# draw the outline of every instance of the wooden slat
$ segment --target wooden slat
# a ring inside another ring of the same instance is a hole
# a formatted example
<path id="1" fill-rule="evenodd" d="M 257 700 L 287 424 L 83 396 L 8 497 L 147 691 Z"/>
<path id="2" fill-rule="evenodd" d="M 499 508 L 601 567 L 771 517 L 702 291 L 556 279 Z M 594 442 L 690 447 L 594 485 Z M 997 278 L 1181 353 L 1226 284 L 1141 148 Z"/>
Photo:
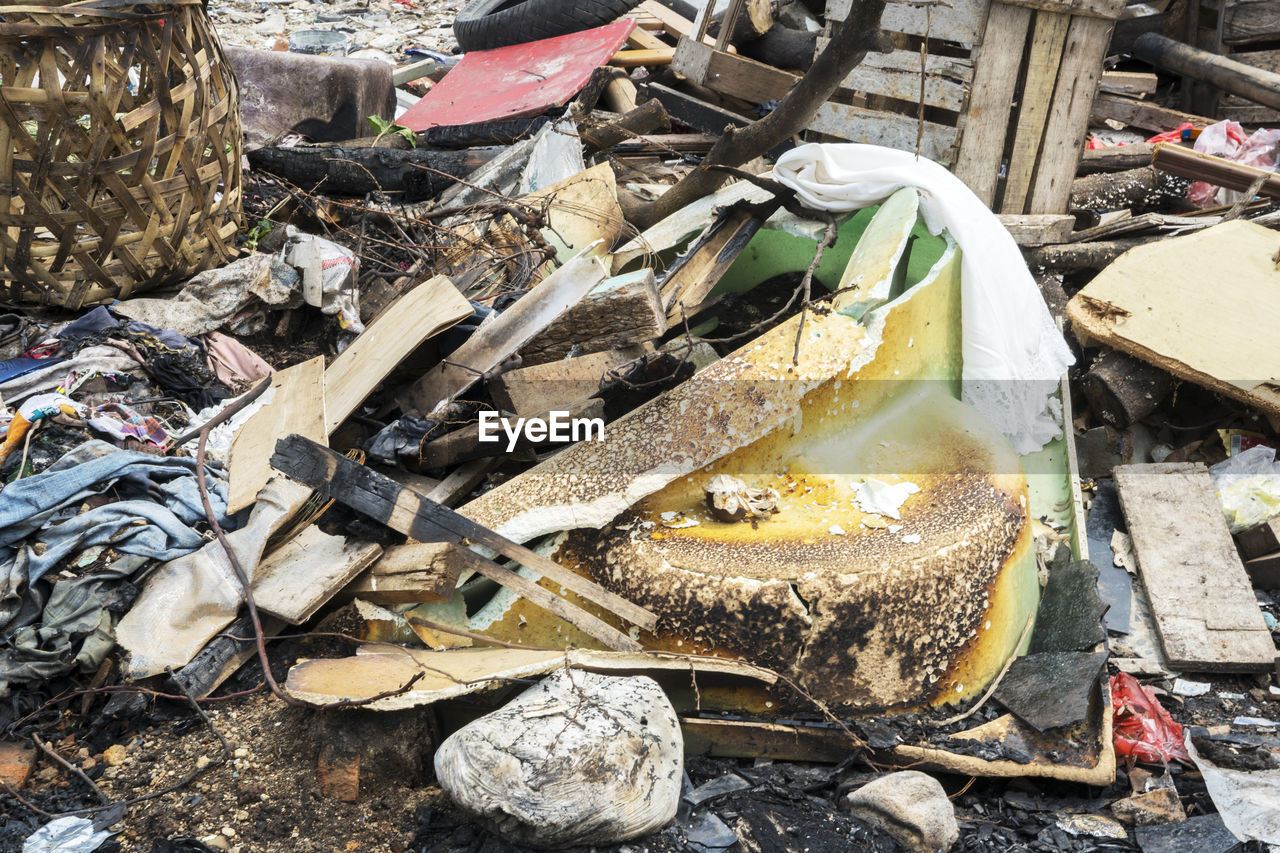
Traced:
<path id="1" fill-rule="evenodd" d="M 905 151 L 915 151 L 918 126 L 917 118 L 829 102 L 820 107 L 813 121 L 808 125 L 808 129 L 842 138 L 849 141 L 877 144 Z M 957 128 L 926 121 L 920 154 L 948 166 L 956 159 L 955 146 L 960 135 Z"/>
<path id="2" fill-rule="evenodd" d="M 271 465 L 307 486 L 324 490 L 334 499 L 360 511 L 396 530 L 420 541 L 455 541 L 462 538 L 514 560 L 623 619 L 647 630 L 656 628 L 656 617 L 649 611 L 513 541 L 508 539 L 358 463 L 296 434 L 279 440 Z M 606 643 L 597 627 L 587 628 L 579 615 L 567 616 L 559 609 L 546 607 Z M 544 602 L 525 594 L 524 584 L 503 583 L 543 607 Z M 481 573 L 497 580 L 491 567 Z M 618 639 L 607 633 L 611 645 Z M 630 649 L 634 643 L 614 647 Z M 551 594 L 561 604 L 568 603 Z"/>
<path id="3" fill-rule="evenodd" d="M 732 207 L 721 213 L 688 250 L 671 268 L 663 282 L 660 294 L 669 325 L 676 325 L 682 322 L 687 312 L 705 299 L 770 214 L 780 206 L 780 202 L 774 201 L 765 210 L 757 211 L 744 206 Z"/>
<path id="4" fill-rule="evenodd" d="M 1072 182 L 1075 176 L 1113 25 L 1113 21 L 1092 17 L 1076 17 L 1071 20 L 1057 86 L 1053 95 L 1053 109 L 1046 129 L 1039 165 L 1026 213 L 1065 213 L 1068 209 Z"/>
<path id="5" fill-rule="evenodd" d="M 1122 122 L 1148 131 L 1161 132 L 1172 130 L 1187 122 L 1200 129 L 1214 123 L 1214 119 L 1163 107 L 1150 103 L 1120 96 L 1101 94 L 1094 99 L 1091 110 L 1093 117 L 1102 120 L 1109 119 Z"/>
<path id="6" fill-rule="evenodd" d="M 327 440 L 324 388 L 324 357 L 318 356 L 272 375 L 263 403 L 236 432 L 232 442 L 229 464 L 228 503 L 229 512 L 236 512 L 254 503 L 259 492 L 274 475 L 269 461 L 276 440 L 293 432 L 321 441 Z"/>
<path id="7" fill-rule="evenodd" d="M 869 53 L 862 63 L 847 77 L 842 85 L 850 90 L 889 97 L 917 104 L 920 97 L 920 56 L 918 52 L 899 50 L 888 54 Z M 967 93 L 973 78 L 973 62 L 967 59 L 928 55 L 925 64 L 924 100 L 927 105 L 957 112 L 963 111 Z"/>
<path id="8" fill-rule="evenodd" d="M 928 35 L 933 39 L 976 45 L 983 37 L 983 25 L 987 14 L 988 0 L 951 0 L 949 5 L 936 5 L 927 10 L 923 5 L 896 3 L 887 4 L 881 23 L 884 30 L 920 36 Z M 846 20 L 852 7 L 852 0 L 827 0 L 826 17 L 828 21 L 837 22 Z"/>
<path id="9" fill-rule="evenodd" d="M 1027 60 L 1028 67 L 1020 99 L 1020 105 L 1001 209 L 1003 213 L 1025 213 L 1026 209 L 1051 107 L 1071 19 L 1063 14 L 1037 13 Z"/>
<path id="10" fill-rule="evenodd" d="M 1124 7 L 1126 0 L 998 0 L 1002 3 L 1071 16 L 1093 17 L 1113 21 Z"/>
<path id="11" fill-rule="evenodd" d="M 1114 476 L 1158 632 L 1171 667 L 1192 672 L 1246 672 L 1271 670 L 1277 652 L 1227 527 L 1208 469 L 1201 463 L 1166 463 L 1162 464 L 1116 466 Z"/>
<path id="12" fill-rule="evenodd" d="M 1031 10 L 993 3 L 983 44 L 975 59 L 975 74 L 954 174 L 961 178 L 980 199 L 990 206 L 994 201 L 1023 47 L 1030 24 Z"/>
<path id="13" fill-rule="evenodd" d="M 674 38 L 693 37 L 695 29 L 693 23 L 676 12 L 656 0 L 645 0 L 637 8 L 642 13 L 661 21 L 663 30 Z M 714 46 L 714 39 L 707 36 L 703 38 L 703 43 L 709 46 Z M 730 47 L 729 52 L 737 52 L 734 48 Z"/>

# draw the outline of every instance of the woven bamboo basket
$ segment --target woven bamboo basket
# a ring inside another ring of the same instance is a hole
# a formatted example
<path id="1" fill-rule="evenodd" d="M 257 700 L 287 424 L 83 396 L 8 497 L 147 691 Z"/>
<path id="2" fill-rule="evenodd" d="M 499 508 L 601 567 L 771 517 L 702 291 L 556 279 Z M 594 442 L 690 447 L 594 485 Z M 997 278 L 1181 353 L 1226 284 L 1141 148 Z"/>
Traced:
<path id="1" fill-rule="evenodd" d="M 17 5 L 0 0 L 0 272 L 8 300 L 60 305 L 71 308 L 123 298 L 221 264 L 233 257 L 232 239 L 241 221 L 241 132 L 235 78 L 200 0 L 142 3 L 125 0 L 91 0 L 63 5 Z"/>

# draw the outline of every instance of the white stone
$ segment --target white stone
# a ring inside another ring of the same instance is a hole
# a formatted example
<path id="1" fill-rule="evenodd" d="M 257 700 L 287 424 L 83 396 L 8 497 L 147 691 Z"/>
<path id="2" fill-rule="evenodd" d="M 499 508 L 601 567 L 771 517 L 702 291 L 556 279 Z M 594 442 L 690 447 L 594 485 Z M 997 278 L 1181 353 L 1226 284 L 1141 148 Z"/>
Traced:
<path id="1" fill-rule="evenodd" d="M 435 757 L 436 776 L 443 789 L 462 807 L 476 815 L 498 833 L 516 841 L 550 847 L 611 844 L 644 835 L 670 822 L 676 816 L 683 772 L 683 741 L 675 711 L 659 686 L 647 676 L 617 677 L 561 668 L 502 708 L 463 727 L 440 746 Z"/>

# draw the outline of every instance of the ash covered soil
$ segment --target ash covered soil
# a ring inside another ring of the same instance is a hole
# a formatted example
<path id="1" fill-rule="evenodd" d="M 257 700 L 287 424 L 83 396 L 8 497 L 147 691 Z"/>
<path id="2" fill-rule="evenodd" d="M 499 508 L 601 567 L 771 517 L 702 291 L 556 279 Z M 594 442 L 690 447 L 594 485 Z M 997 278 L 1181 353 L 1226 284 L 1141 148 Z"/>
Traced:
<path id="1" fill-rule="evenodd" d="M 379 51 L 392 61 L 405 62 L 405 50 L 420 49 L 448 53 L 455 44 L 452 31 L 452 20 L 465 3 L 436 0 L 371 0 L 367 2 L 313 2 L 309 0 L 214 0 L 207 8 L 223 44 L 270 50 L 287 50 L 290 36 L 300 31 L 317 30 L 339 33 L 346 37 L 348 52 Z"/>

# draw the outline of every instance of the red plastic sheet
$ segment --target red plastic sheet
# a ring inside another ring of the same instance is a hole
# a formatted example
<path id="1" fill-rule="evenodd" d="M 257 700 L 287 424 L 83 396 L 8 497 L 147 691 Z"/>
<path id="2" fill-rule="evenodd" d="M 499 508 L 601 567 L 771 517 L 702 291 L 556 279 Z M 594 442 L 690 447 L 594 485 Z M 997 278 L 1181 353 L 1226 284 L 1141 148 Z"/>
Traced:
<path id="1" fill-rule="evenodd" d="M 461 125 L 540 114 L 551 107 L 563 105 L 585 85 L 595 68 L 605 65 L 625 42 L 635 25 L 635 19 L 626 18 L 602 27 L 558 37 L 491 50 L 468 53 L 430 92 L 400 117 L 398 123 L 415 131 L 425 130 L 429 127 Z"/>
<path id="2" fill-rule="evenodd" d="M 1184 745 L 1182 728 L 1159 703 L 1151 690 L 1143 686 L 1131 675 L 1121 672 L 1110 679 L 1113 708 L 1113 732 L 1115 751 L 1120 757 L 1132 757 L 1141 762 L 1165 764 L 1174 759 L 1190 760 Z"/>

